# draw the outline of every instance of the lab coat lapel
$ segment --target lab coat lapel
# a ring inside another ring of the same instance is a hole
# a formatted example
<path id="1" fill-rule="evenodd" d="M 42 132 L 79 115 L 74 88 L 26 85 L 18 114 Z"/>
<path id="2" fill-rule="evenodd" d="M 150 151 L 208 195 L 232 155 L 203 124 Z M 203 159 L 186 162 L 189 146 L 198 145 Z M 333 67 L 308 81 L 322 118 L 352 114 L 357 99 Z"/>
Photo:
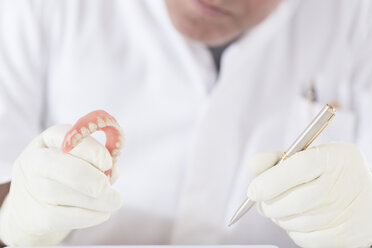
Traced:
<path id="1" fill-rule="evenodd" d="M 255 34 L 244 38 L 226 54 L 222 66 L 221 76 L 218 83 L 200 114 L 188 163 L 183 192 L 180 198 L 179 213 L 178 218 L 175 224 L 171 243 L 178 244 L 209 244 L 220 243 L 226 232 L 227 217 L 226 212 L 234 177 L 238 167 L 246 139 L 245 131 L 248 127 L 246 121 L 247 113 L 251 113 L 251 118 L 255 119 L 255 105 L 253 99 L 257 99 L 247 79 L 249 78 L 245 67 L 240 65 L 246 61 L 239 56 L 240 49 L 245 49 L 245 52 L 257 57 L 257 52 L 265 48 L 262 45 L 276 29 L 277 25 L 283 25 L 289 18 L 288 6 L 284 6 L 255 30 Z"/>
<path id="2" fill-rule="evenodd" d="M 216 239 L 222 233 L 218 230 L 223 222 L 226 202 L 225 201 L 229 193 L 229 186 L 236 167 L 239 156 L 242 141 L 240 137 L 241 129 L 240 125 L 241 109 L 238 101 L 233 100 L 236 95 L 233 89 L 225 93 L 223 87 L 218 87 L 210 100 L 207 104 L 200 119 L 197 133 L 192 151 L 192 155 L 189 164 L 189 170 L 186 179 L 185 191 L 181 200 L 179 225 L 176 229 L 175 243 L 192 243 L 196 242 L 209 243 L 214 243 Z M 186 240 L 182 237 L 187 237 Z"/>

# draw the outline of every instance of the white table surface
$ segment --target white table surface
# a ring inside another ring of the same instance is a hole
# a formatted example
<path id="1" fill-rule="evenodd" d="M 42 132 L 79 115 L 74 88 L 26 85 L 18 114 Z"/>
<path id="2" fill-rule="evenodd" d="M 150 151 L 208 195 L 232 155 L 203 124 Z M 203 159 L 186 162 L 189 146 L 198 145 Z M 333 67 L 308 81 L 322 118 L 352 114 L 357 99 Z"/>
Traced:
<path id="1" fill-rule="evenodd" d="M 212 246 L 214 245 L 208 246 L 210 245 L 201 246 L 197 245 L 191 246 L 174 246 L 168 245 L 170 246 L 162 245 L 150 245 L 146 246 L 59 246 L 56 248 L 64 248 L 62 247 L 69 248 L 120 248 L 118 247 L 127 248 L 278 248 L 277 246 L 269 245 L 220 245 Z"/>

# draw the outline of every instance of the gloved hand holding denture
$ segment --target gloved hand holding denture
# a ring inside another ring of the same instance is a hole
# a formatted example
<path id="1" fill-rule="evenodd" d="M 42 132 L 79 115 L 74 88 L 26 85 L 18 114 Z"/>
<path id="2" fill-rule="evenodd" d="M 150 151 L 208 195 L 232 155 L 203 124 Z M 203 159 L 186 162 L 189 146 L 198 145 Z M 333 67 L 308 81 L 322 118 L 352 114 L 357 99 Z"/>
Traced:
<path id="1" fill-rule="evenodd" d="M 95 111 L 80 119 L 73 127 L 69 125 L 58 125 L 50 128 L 34 139 L 16 161 L 14 165 L 10 191 L 0 211 L 0 238 L 6 245 L 55 245 L 62 241 L 69 232 L 73 229 L 83 228 L 99 224 L 108 219 L 111 213 L 121 207 L 122 203 L 121 196 L 111 188 L 111 184 L 117 178 L 118 174 L 115 162 L 122 144 L 122 136 L 120 128 L 115 119 L 103 111 Z M 106 134 L 106 148 L 89 135 L 97 130 L 103 130 Z"/>
<path id="2" fill-rule="evenodd" d="M 248 195 L 251 199 L 257 201 L 259 210 L 261 214 L 271 219 L 279 226 L 287 231 L 292 239 L 300 246 L 305 248 L 312 247 L 317 248 L 346 247 L 350 248 L 357 247 L 370 247 L 372 243 L 372 178 L 370 169 L 361 151 L 354 145 L 346 143 L 328 143 L 300 152 L 273 167 L 276 162 L 280 160 L 281 152 L 275 152 L 258 154 L 249 161 L 250 168 L 258 175 L 249 186 Z"/>

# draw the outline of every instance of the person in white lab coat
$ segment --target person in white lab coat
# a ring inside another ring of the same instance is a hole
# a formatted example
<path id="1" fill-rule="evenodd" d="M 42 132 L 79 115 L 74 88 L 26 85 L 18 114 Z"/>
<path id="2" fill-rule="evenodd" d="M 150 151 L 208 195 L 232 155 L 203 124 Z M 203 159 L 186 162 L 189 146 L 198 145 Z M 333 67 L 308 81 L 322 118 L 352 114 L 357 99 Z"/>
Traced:
<path id="1" fill-rule="evenodd" d="M 7 195 L 0 211 L 0 240 L 9 245 L 76 245 L 161 244 L 273 244 L 282 247 L 369 247 L 372 243 L 372 182 L 369 164 L 372 159 L 372 6 L 369 0 L 236 0 L 232 1 L 216 0 L 183 1 L 171 0 L 96 1 L 74 0 L 0 0 L 0 177 L 2 198 Z M 114 115 L 123 128 L 126 137 L 124 153 L 119 159 L 120 176 L 112 187 L 101 172 L 112 165 L 104 146 L 91 139 L 86 139 L 72 155 L 60 155 L 60 143 L 70 124 L 93 109 L 103 109 Z M 280 153 L 268 151 L 286 148 L 326 102 L 338 105 L 337 115 L 325 132 L 318 138 L 316 147 L 297 154 L 272 169 Z M 227 227 L 228 221 L 245 196 L 249 185 L 248 196 L 257 201 L 260 214 L 254 208 L 232 228 Z M 98 152 L 94 156 L 82 159 L 91 148 Z M 309 99 L 306 95 L 313 90 L 316 96 Z"/>

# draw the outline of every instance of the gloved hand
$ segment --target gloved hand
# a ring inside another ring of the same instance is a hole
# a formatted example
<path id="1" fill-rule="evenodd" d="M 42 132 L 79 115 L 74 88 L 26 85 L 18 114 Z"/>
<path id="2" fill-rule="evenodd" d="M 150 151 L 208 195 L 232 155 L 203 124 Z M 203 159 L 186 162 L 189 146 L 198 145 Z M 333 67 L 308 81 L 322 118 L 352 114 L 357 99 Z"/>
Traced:
<path id="1" fill-rule="evenodd" d="M 346 143 L 329 143 L 300 152 L 273 167 L 276 162 L 280 160 L 280 151 L 257 155 L 249 161 L 250 168 L 258 175 L 251 183 L 248 189 L 248 197 L 257 202 L 259 213 L 271 219 L 279 226 L 287 231 L 296 244 L 302 247 L 310 248 L 335 247 L 339 248 L 370 247 L 372 243 L 372 178 L 370 169 L 361 151 L 354 145 Z"/>
<path id="2" fill-rule="evenodd" d="M 109 218 L 111 212 L 121 207 L 122 200 L 119 194 L 111 188 L 110 181 L 102 172 L 112 168 L 112 159 L 107 149 L 93 138 L 89 136 L 68 154 L 64 154 L 60 149 L 64 136 L 71 126 L 67 125 L 59 125 L 50 128 L 34 139 L 16 161 L 14 165 L 10 191 L 0 211 L 0 238 L 5 244 L 14 246 L 19 245 L 55 245 L 63 240 L 70 230 L 92 226 L 103 222 Z M 117 169 L 113 168 L 113 178 L 117 178 Z"/>

